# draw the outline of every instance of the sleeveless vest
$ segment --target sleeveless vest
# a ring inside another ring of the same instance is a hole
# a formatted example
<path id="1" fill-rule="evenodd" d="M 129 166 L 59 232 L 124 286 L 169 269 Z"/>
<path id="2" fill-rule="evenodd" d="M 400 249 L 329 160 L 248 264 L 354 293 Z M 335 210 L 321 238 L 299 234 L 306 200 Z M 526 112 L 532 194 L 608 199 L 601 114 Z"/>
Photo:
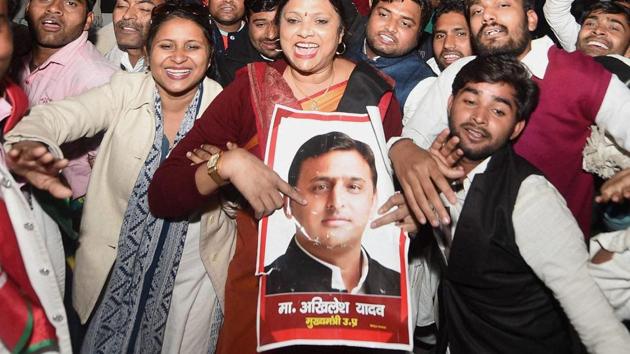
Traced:
<path id="1" fill-rule="evenodd" d="M 446 331 L 451 353 L 555 353 L 574 353 L 574 342 L 578 349 L 580 344 L 566 316 L 551 292 L 530 268 L 520 254 L 515 239 L 512 216 L 514 206 L 522 180 L 533 174 L 541 174 L 531 164 L 513 152 L 512 147 L 506 147 L 493 155 L 485 173 L 476 176 L 467 195 L 453 240 L 450 256 L 440 287 L 441 329 Z"/>
<path id="2" fill-rule="evenodd" d="M 540 99 L 537 107 L 532 114 L 526 127 L 514 146 L 516 152 L 545 174 L 546 178 L 553 184 L 567 201 L 567 205 L 577 220 L 584 234 L 589 236 L 594 189 L 592 175 L 582 170 L 582 154 L 587 138 L 591 133 L 590 126 L 593 125 L 611 79 L 611 73 L 594 60 L 579 51 L 568 53 L 554 46 L 548 50 L 548 64 L 543 80 L 533 77 L 540 89 Z"/>

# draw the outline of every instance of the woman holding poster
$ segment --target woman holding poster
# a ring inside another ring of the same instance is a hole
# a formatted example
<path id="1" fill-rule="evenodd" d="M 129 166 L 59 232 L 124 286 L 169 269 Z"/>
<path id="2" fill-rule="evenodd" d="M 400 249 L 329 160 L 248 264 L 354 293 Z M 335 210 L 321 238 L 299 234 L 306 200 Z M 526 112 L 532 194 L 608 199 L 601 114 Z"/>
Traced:
<path id="1" fill-rule="evenodd" d="M 210 196 L 221 191 L 225 195 L 235 189 L 247 202 L 237 214 L 237 237 L 228 244 L 224 241 L 214 241 L 217 252 L 210 256 L 214 261 L 208 272 L 223 272 L 224 284 L 214 284 L 218 288 L 225 286 L 225 294 L 219 294 L 219 299 L 226 299 L 223 307 L 225 318 L 217 349 L 217 353 L 252 353 L 256 351 L 256 314 L 258 290 L 257 267 L 257 220 L 283 207 L 286 196 L 298 204 L 306 204 L 305 197 L 262 162 L 267 150 L 268 138 L 274 128 L 273 117 L 278 105 L 283 105 L 295 111 L 344 112 L 367 115 L 367 106 L 376 106 L 380 112 L 385 138 L 401 134 L 401 114 L 393 96 L 391 80 L 365 63 L 355 64 L 338 56 L 346 49 L 342 39 L 345 30 L 342 20 L 342 9 L 340 0 L 281 0 L 277 11 L 280 45 L 285 59 L 270 63 L 255 63 L 248 65 L 209 107 L 191 131 L 177 146 L 155 174 L 149 190 L 149 205 L 156 216 L 168 218 L 182 218 L 203 207 Z M 203 143 L 228 148 L 211 156 L 207 163 L 191 164 L 189 158 Z M 405 208 L 403 198 L 395 198 L 398 212 Z M 407 225 L 412 223 L 408 217 L 403 223 Z"/>

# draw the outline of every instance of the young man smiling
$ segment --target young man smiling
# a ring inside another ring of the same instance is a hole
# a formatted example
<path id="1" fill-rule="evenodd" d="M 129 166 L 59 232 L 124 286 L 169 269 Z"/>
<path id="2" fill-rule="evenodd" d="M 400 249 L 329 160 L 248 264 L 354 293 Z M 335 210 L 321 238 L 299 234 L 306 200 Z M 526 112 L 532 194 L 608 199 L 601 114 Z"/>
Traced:
<path id="1" fill-rule="evenodd" d="M 465 16 L 465 8 L 463 3 L 458 0 L 443 0 L 434 12 L 433 19 L 433 49 L 434 57 L 426 61 L 436 74 L 440 74 L 445 68 L 457 60 L 473 54 L 471 41 L 470 28 Z"/>
<path id="2" fill-rule="evenodd" d="M 526 69 L 514 58 L 507 56 L 487 56 L 477 58 L 465 65 L 455 77 L 447 107 L 450 133 L 459 139 L 459 146 L 464 153 L 458 164 L 463 170 L 462 187 L 450 209 L 452 223 L 434 229 L 445 261 L 439 294 L 441 340 L 438 346 L 438 353 L 448 345 L 451 353 L 580 353 L 580 340 L 591 353 L 620 353 L 630 348 L 630 335 L 616 318 L 606 300 L 590 275 L 586 266 L 588 254 L 576 222 L 557 191 L 536 168 L 514 152 L 511 144 L 521 133 L 537 102 L 538 90 Z"/>
<path id="3" fill-rule="evenodd" d="M 630 58 L 630 5 L 623 5 L 613 1 L 597 3 L 590 7 L 584 15 L 582 21 L 580 30 L 578 34 L 577 49 L 590 56 L 596 56 L 614 54 Z"/>
<path id="4" fill-rule="evenodd" d="M 148 64 L 145 60 L 146 55 L 145 48 L 145 44 L 148 34 L 150 24 L 152 9 L 156 6 L 164 2 L 164 0 L 117 0 L 112 15 L 113 27 L 116 40 L 116 45 L 104 56 L 115 65 L 119 65 L 122 70 L 129 72 L 140 72 L 144 71 Z"/>
<path id="5" fill-rule="evenodd" d="M 432 47 L 434 56 L 426 62 L 437 76 L 447 67 L 454 62 L 462 58 L 473 54 L 471 40 L 470 27 L 465 16 L 465 7 L 461 0 L 442 0 L 434 12 L 432 20 L 433 22 L 433 34 Z M 405 117 L 410 117 L 414 115 L 417 104 L 427 92 L 437 77 L 429 77 L 419 82 L 411 92 L 408 98 L 417 103 L 407 105 L 403 113 Z"/>
<path id="6" fill-rule="evenodd" d="M 275 18 L 279 0 L 253 0 L 246 3 L 247 11 L 247 28 L 248 36 L 239 36 L 228 49 L 223 56 L 218 56 L 217 58 L 221 82 L 224 86 L 233 81 L 237 70 L 252 62 L 259 61 L 272 61 L 281 56 L 282 52 L 279 46 L 279 40 Z"/>
<path id="7" fill-rule="evenodd" d="M 431 70 L 416 50 L 424 27 L 430 17 L 430 8 L 427 0 L 381 0 L 374 3 L 370 15 L 367 19 L 358 15 L 349 31 L 353 35 L 350 39 L 346 56 L 350 59 L 357 61 L 365 61 L 392 77 L 395 82 L 394 92 L 403 110 L 407 105 L 408 97 L 416 85 L 424 79 L 433 75 Z M 413 100 L 409 100 L 409 104 L 414 104 Z"/>
<path id="8" fill-rule="evenodd" d="M 243 46 L 247 44 L 248 34 L 247 23 L 245 20 L 245 0 L 208 0 L 208 6 L 211 17 L 211 22 L 213 45 L 213 64 L 209 69 L 209 76 L 217 81 L 225 87 L 233 78 L 230 68 L 224 68 L 228 50 L 237 53 L 243 51 Z"/>
<path id="9" fill-rule="evenodd" d="M 579 50 L 590 56 L 617 54 L 623 57 L 630 58 L 630 51 L 628 47 L 630 43 L 630 4 L 625 0 L 596 2 L 587 7 L 578 23 L 570 11 L 573 0 L 547 0 L 543 8 L 546 19 L 565 50 L 572 51 Z"/>

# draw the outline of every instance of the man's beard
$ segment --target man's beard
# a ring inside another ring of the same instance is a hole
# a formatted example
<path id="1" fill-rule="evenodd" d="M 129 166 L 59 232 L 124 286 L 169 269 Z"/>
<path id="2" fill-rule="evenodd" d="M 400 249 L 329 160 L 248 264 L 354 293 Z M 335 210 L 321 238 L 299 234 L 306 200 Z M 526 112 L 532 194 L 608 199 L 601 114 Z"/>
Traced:
<path id="1" fill-rule="evenodd" d="M 464 152 L 463 157 L 471 161 L 482 161 L 493 154 L 506 144 L 508 138 L 504 139 L 493 139 L 493 136 L 485 129 L 470 121 L 462 124 L 458 127 L 453 126 L 451 117 L 449 113 L 448 121 L 449 120 L 450 137 L 454 136 L 458 137 L 460 142 L 458 147 Z M 488 143 L 476 149 L 471 148 L 463 144 L 462 134 L 466 134 L 462 130 L 469 126 L 474 127 L 476 131 L 481 131 L 483 135 L 488 139 Z"/>
<path id="2" fill-rule="evenodd" d="M 237 24 L 242 22 L 242 19 L 240 18 L 230 18 L 232 17 L 225 18 L 213 17 L 212 19 L 219 24 L 225 26 L 229 26 Z"/>
<path id="3" fill-rule="evenodd" d="M 460 51 L 458 50 L 450 50 L 444 49 L 438 58 L 437 56 L 436 58 L 436 62 L 438 65 L 439 69 L 443 71 L 449 64 L 447 64 L 445 59 L 444 58 L 445 55 L 449 54 L 453 54 L 453 53 L 460 56 L 460 59 L 467 56 Z"/>
<path id="4" fill-rule="evenodd" d="M 481 56 L 504 54 L 512 55 L 518 57 L 526 50 L 531 40 L 531 35 L 528 28 L 526 18 L 526 16 L 522 22 L 522 26 L 520 30 L 521 34 L 515 33 L 513 38 L 512 35 L 505 26 L 495 23 L 487 25 L 483 25 L 477 34 L 478 35 L 473 36 L 473 45 L 477 54 Z M 508 41 L 502 45 L 491 45 L 494 43 L 487 45 L 482 42 L 482 34 L 487 26 L 495 26 L 496 25 L 500 26 L 510 37 Z"/>

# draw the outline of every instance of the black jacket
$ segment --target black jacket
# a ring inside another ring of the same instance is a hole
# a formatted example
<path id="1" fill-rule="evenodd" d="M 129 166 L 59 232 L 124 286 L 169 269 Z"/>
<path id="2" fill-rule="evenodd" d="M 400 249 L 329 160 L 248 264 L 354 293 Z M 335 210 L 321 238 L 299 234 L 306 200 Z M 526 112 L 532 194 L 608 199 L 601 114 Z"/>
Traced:
<path id="1" fill-rule="evenodd" d="M 298 292 L 346 292 L 331 288 L 332 270 L 306 255 L 297 244 L 294 236 L 286 252 L 265 268 L 266 278 L 266 294 Z M 365 294 L 399 296 L 401 277 L 399 272 L 387 268 L 368 256 L 368 273 L 364 283 Z"/>

